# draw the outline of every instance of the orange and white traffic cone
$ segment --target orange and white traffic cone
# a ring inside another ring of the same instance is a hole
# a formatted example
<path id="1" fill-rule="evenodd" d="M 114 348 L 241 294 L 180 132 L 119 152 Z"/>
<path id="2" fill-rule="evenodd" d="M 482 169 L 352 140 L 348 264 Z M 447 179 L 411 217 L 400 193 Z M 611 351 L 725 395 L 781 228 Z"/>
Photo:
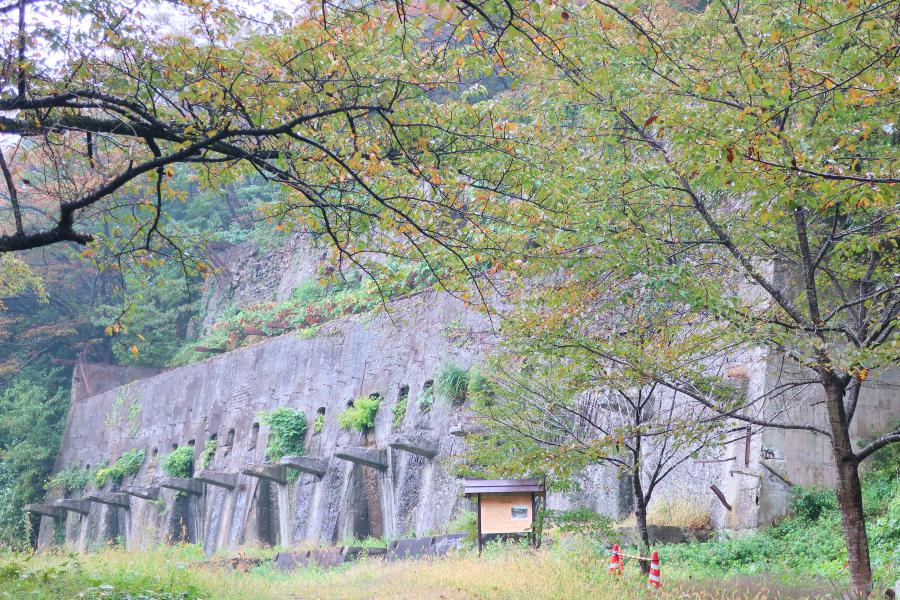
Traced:
<path id="1" fill-rule="evenodd" d="M 658 551 L 653 551 L 651 557 L 651 562 L 648 579 L 648 588 L 654 589 L 655 588 L 662 588 Z"/>
<path id="2" fill-rule="evenodd" d="M 612 547 L 612 551 L 609 563 L 609 574 L 614 575 L 622 575 L 624 568 L 624 566 L 619 554 L 619 546 L 615 543 Z"/>

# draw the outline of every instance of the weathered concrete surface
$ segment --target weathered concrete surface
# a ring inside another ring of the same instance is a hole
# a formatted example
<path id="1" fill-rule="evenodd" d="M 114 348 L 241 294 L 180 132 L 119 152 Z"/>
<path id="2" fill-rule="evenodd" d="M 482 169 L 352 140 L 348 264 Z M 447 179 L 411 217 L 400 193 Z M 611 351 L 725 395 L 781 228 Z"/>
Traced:
<path id="1" fill-rule="evenodd" d="M 394 436 L 389 443 L 390 447 L 432 459 L 438 454 L 439 448 L 439 440 L 435 436 L 420 432 L 416 432 L 411 434 L 402 434 Z"/>
<path id="2" fill-rule="evenodd" d="M 464 549 L 466 542 L 467 534 L 463 533 L 456 534 L 446 534 L 433 537 L 432 550 L 433 556 L 443 556 L 452 551 L 456 551 Z"/>
<path id="3" fill-rule="evenodd" d="M 123 486 L 122 491 L 127 494 L 139 498 L 147 500 L 156 500 L 159 498 L 160 490 L 160 486 L 139 486 L 133 485 L 131 486 Z"/>
<path id="4" fill-rule="evenodd" d="M 242 469 L 242 473 L 249 476 L 267 480 L 283 485 L 287 483 L 287 477 L 285 467 L 281 465 L 253 465 Z"/>
<path id="5" fill-rule="evenodd" d="M 86 501 L 93 502 L 126 508 L 130 508 L 130 498 L 128 494 L 116 492 L 91 492 L 84 497 Z"/>
<path id="6" fill-rule="evenodd" d="M 433 538 L 427 537 L 425 538 L 404 539 L 392 541 L 388 547 L 386 557 L 390 561 L 430 556 L 432 552 Z"/>
<path id="7" fill-rule="evenodd" d="M 387 455 L 386 451 L 382 449 L 359 447 L 347 447 L 336 451 L 334 456 L 340 459 L 381 470 L 388 469 Z"/>
<path id="8" fill-rule="evenodd" d="M 276 555 L 273 561 L 274 567 L 280 571 L 290 571 L 308 564 L 310 550 L 305 551 L 289 552 L 281 552 Z"/>
<path id="9" fill-rule="evenodd" d="M 191 494 L 202 495 L 204 491 L 202 482 L 192 478 L 166 477 L 159 482 L 161 487 L 182 492 Z"/>
<path id="10" fill-rule="evenodd" d="M 40 503 L 33 503 L 24 505 L 23 511 L 44 516 L 59 520 L 64 519 L 66 515 L 65 511 L 61 508 L 56 507 L 48 504 Z"/>
<path id="11" fill-rule="evenodd" d="M 68 512 L 73 512 L 85 515 L 89 514 L 91 503 L 86 500 L 60 499 L 52 502 L 52 506 L 60 508 Z"/>
<path id="12" fill-rule="evenodd" d="M 326 473 L 328 466 L 328 461 L 306 456 L 289 455 L 281 458 L 277 464 L 305 473 L 309 473 L 318 477 L 322 477 Z"/>
<path id="13" fill-rule="evenodd" d="M 238 475 L 233 473 L 216 472 L 207 470 L 202 470 L 194 475 L 194 479 L 209 485 L 225 488 L 231 490 L 238 486 Z"/>
<path id="14" fill-rule="evenodd" d="M 79 361 L 73 367 L 71 394 L 72 401 L 76 402 L 144 378 L 151 377 L 162 371 L 156 368 L 127 366 L 108 364 L 86 363 Z"/>

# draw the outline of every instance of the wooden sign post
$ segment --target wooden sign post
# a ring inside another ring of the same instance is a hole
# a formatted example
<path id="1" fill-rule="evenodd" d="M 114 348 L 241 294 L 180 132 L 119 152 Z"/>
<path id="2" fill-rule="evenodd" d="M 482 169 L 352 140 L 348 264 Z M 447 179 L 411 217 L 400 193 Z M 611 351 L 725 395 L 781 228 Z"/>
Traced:
<path id="1" fill-rule="evenodd" d="M 499 534 L 530 534 L 532 545 L 536 545 L 537 540 L 534 525 L 536 513 L 545 496 L 545 487 L 541 479 L 500 480 L 465 479 L 465 497 L 475 497 L 477 502 L 477 543 L 480 557 L 482 549 L 483 536 Z"/>

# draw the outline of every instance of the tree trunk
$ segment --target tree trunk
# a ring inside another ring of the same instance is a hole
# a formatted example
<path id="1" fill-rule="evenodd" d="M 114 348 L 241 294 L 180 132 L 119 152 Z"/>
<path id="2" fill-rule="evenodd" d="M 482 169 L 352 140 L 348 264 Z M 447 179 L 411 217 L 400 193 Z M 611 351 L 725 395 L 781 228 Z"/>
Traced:
<path id="1" fill-rule="evenodd" d="M 650 544 L 647 522 L 647 511 L 646 502 L 640 478 L 640 473 L 639 462 L 632 468 L 632 476 L 633 488 L 635 499 L 635 510 L 636 528 L 640 537 L 641 542 L 639 554 L 642 556 L 648 556 Z M 650 563 L 644 559 L 639 561 L 642 572 L 646 574 L 649 573 Z"/>
<path id="2" fill-rule="evenodd" d="M 826 403 L 834 457 L 837 473 L 837 495 L 841 513 L 842 527 L 848 554 L 848 563 L 850 574 L 850 593 L 853 598 L 866 598 L 871 593 L 872 577 L 858 466 L 858 461 L 852 447 L 844 402 L 845 387 L 831 371 L 822 371 L 821 378 L 826 394 Z"/>

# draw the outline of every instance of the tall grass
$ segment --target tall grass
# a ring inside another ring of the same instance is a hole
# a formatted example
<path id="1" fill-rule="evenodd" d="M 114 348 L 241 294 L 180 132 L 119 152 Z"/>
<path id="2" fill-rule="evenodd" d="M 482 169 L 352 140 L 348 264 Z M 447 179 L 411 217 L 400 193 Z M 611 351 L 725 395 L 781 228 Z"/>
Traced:
<path id="1" fill-rule="evenodd" d="M 354 600 L 388 598 L 413 599 L 526 599 L 617 600 L 649 597 L 645 580 L 636 565 L 627 564 L 625 577 L 610 577 L 606 572 L 606 554 L 585 543 L 572 541 L 537 551 L 522 546 L 488 545 L 481 559 L 471 551 L 437 559 L 390 562 L 365 560 L 327 571 L 311 567 L 284 574 L 267 565 L 242 573 L 216 566 L 222 562 L 208 561 L 197 546 L 158 547 L 139 552 L 108 548 L 87 556 L 62 553 L 31 556 L 0 553 L 0 597 L 44 599 L 56 598 L 177 599 L 263 600 L 272 598 L 335 599 Z M 662 569 L 665 588 L 653 598 L 734 599 L 827 597 L 828 588 L 806 589 L 780 585 L 777 581 L 745 580 L 738 582 L 695 582 L 667 565 L 664 554 Z"/>
<path id="2" fill-rule="evenodd" d="M 469 374 L 467 370 L 460 366 L 451 362 L 443 365 L 439 373 L 435 382 L 435 389 L 438 395 L 450 401 L 455 404 L 459 404 L 465 401 L 467 389 L 469 381 Z"/>

